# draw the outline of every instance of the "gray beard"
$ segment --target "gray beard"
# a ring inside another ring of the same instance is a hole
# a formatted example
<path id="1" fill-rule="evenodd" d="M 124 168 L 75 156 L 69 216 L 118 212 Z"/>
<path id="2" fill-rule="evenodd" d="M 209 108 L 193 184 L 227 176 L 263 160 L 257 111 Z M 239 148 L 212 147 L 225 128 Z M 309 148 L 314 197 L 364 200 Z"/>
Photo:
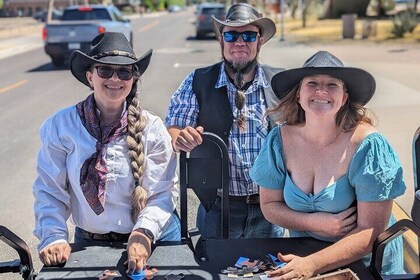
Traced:
<path id="1" fill-rule="evenodd" d="M 235 62 L 232 63 L 228 61 L 224 56 L 223 59 L 226 67 L 234 76 L 233 78 L 235 86 L 239 89 L 242 89 L 245 83 L 244 80 L 244 76 L 253 70 L 257 66 L 258 62 L 256 57 L 252 60 L 248 62 L 237 63 Z"/>

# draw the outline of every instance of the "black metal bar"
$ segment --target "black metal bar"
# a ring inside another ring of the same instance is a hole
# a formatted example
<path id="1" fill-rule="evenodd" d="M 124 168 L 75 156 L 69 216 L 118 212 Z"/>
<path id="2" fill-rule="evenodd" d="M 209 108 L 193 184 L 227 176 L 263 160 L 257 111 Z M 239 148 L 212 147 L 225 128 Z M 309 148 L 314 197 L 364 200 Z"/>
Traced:
<path id="1" fill-rule="evenodd" d="M 180 155 L 180 164 L 179 168 L 180 176 L 180 201 L 181 223 L 181 238 L 182 240 L 186 240 L 189 238 L 188 233 L 188 223 L 187 200 L 187 165 L 186 152 L 181 152 Z"/>
<path id="2" fill-rule="evenodd" d="M 20 258 L 20 262 L 16 261 L 12 263 L 11 262 L 7 263 L 3 267 L 2 272 L 19 272 L 24 279 L 35 279 L 35 274 L 33 269 L 33 265 L 30 251 L 26 243 L 20 238 L 12 232 L 5 227 L 0 225 L 0 239 L 15 250 L 16 250 Z"/>

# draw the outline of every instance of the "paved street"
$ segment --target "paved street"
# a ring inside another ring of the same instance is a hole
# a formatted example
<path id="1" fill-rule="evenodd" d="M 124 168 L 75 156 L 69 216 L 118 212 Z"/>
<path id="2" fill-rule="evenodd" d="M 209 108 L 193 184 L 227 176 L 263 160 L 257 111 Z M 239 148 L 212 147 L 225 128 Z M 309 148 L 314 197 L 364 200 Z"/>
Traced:
<path id="1" fill-rule="evenodd" d="M 35 158 L 39 143 L 37 130 L 42 121 L 50 114 L 59 108 L 73 104 L 84 96 L 86 90 L 76 82 L 66 69 L 53 69 L 42 49 L 41 24 L 29 25 L 29 30 L 20 29 L 21 35 L 11 32 L 9 36 L 4 35 L 2 18 L 0 18 L 0 95 L 0 108 L 3 114 L 0 123 L 4 134 L 0 138 L 0 175 L 3 179 L 1 183 L 0 208 L 3 212 L 0 221 L 11 229 L 15 228 L 21 237 L 27 242 L 34 253 L 36 242 L 32 234 L 33 221 L 31 184 L 35 175 Z M 307 58 L 318 50 L 328 50 L 342 59 L 347 66 L 361 67 L 371 72 L 377 81 L 377 91 L 369 105 L 376 113 L 379 120 L 378 128 L 390 141 L 399 155 L 403 165 L 408 189 L 405 195 L 397 200 L 401 207 L 407 211 L 411 208 L 413 188 L 412 137 L 414 132 L 420 124 L 420 44 L 405 45 L 379 44 L 357 40 L 344 40 L 333 45 L 327 44 L 317 44 L 301 45 L 289 41 L 286 33 L 286 41 L 280 41 L 278 35 L 264 46 L 260 55 L 260 62 L 286 68 L 300 67 Z M 149 48 L 154 48 L 153 60 L 142 82 L 143 101 L 146 107 L 161 117 L 165 115 L 170 96 L 185 76 L 195 68 L 214 63 L 220 56 L 217 44 L 213 39 L 205 40 L 195 40 L 193 26 L 190 22 L 193 16 L 189 11 L 176 14 L 158 14 L 163 18 L 137 19 L 132 20 L 136 27 L 135 39 L 136 53 L 142 53 Z M 40 266 L 35 252 L 33 257 L 38 270 Z M 152 28 L 146 31 L 141 28 L 139 23 Z M 26 81 L 27 85 L 20 86 L 19 81 Z M 1 248 L 0 243 L 0 261 L 2 261 Z"/>

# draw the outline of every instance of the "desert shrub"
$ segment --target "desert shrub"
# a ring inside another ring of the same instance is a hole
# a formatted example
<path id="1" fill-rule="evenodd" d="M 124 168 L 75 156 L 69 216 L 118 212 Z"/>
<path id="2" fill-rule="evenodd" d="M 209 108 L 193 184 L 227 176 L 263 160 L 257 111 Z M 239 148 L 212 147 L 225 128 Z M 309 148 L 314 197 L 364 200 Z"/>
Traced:
<path id="1" fill-rule="evenodd" d="M 405 33 L 409 32 L 411 34 L 416 27 L 417 25 L 417 14 L 415 10 L 409 9 L 404 11 L 403 11 L 394 16 L 392 20 L 393 25 L 392 34 L 399 38 L 403 37 Z"/>

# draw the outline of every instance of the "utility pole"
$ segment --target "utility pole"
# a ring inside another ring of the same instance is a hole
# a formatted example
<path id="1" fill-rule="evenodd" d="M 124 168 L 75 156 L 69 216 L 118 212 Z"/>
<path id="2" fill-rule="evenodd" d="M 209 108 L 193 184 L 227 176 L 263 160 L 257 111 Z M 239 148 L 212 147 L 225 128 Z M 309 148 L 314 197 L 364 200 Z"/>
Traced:
<path id="1" fill-rule="evenodd" d="M 52 18 L 52 12 L 54 5 L 54 0 L 49 0 L 48 9 L 46 22 L 49 23 L 51 22 Z"/>
<path id="2" fill-rule="evenodd" d="M 281 16 L 280 20 L 281 28 L 280 41 L 284 41 L 284 0 L 280 0 L 280 10 Z"/>

